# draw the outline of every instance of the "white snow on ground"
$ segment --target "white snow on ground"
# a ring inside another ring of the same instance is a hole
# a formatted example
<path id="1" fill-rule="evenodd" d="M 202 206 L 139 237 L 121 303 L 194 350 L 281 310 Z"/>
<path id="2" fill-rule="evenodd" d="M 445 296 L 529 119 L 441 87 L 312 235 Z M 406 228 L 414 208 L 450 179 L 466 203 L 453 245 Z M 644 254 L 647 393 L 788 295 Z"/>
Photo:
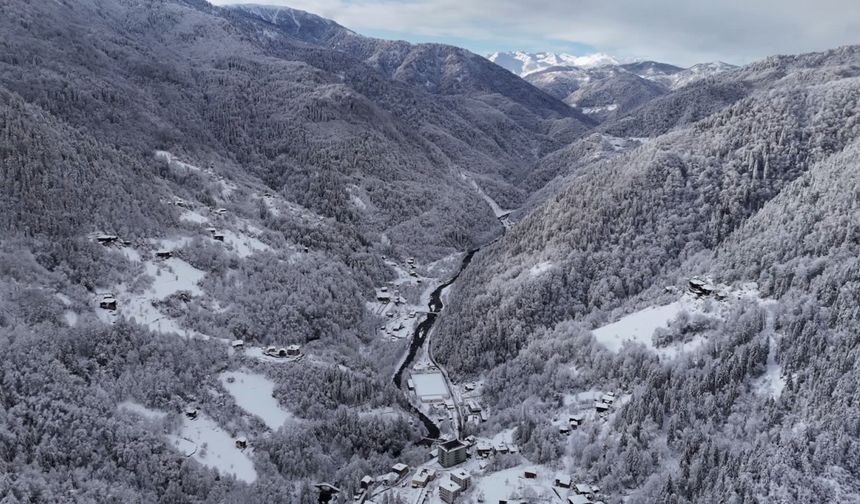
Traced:
<path id="1" fill-rule="evenodd" d="M 185 210 L 180 216 L 181 221 L 199 224 L 204 224 L 209 221 L 207 217 L 196 211 L 190 210 Z"/>
<path id="2" fill-rule="evenodd" d="M 546 467 L 527 464 L 523 464 L 511 468 L 489 474 L 481 475 L 474 479 L 473 488 L 470 495 L 477 496 L 483 494 L 483 502 L 494 503 L 505 501 L 544 502 L 561 502 L 552 490 L 556 472 Z M 537 471 L 537 479 L 524 479 L 524 472 L 527 468 Z M 564 496 L 567 490 L 559 489 Z"/>
<path id="3" fill-rule="evenodd" d="M 786 385 L 786 380 L 782 373 L 781 366 L 776 362 L 774 354 L 775 354 L 776 341 L 772 336 L 770 339 L 770 349 L 767 361 L 767 365 L 765 373 L 757 382 L 757 390 L 763 395 L 768 395 L 774 399 L 779 399 Z"/>
<path id="4" fill-rule="evenodd" d="M 194 295 L 199 295 L 203 293 L 197 283 L 205 276 L 204 272 L 177 258 L 171 258 L 165 260 L 144 262 L 145 274 L 153 278 L 153 283 L 142 293 L 129 292 L 124 285 L 117 288 L 118 313 L 129 319 L 133 318 L 139 323 L 147 326 L 154 331 L 164 333 L 175 333 L 186 337 L 194 335 L 189 331 L 181 328 L 176 321 L 165 316 L 151 304 L 155 301 L 162 300 L 179 291 L 187 291 Z M 105 310 L 97 309 L 98 317 L 107 323 L 113 323 L 113 315 Z"/>
<path id="5" fill-rule="evenodd" d="M 786 379 L 782 372 L 781 366 L 776 362 L 776 355 L 778 344 L 778 335 L 774 333 L 774 320 L 775 316 L 772 310 L 773 301 L 763 303 L 768 310 L 766 318 L 766 329 L 769 333 L 769 349 L 765 373 L 754 381 L 754 389 L 761 395 L 769 396 L 776 400 L 780 398 L 786 384 Z"/>
<path id="6" fill-rule="evenodd" d="M 416 393 L 422 400 L 429 400 L 437 398 L 446 398 L 449 396 L 447 387 L 443 375 L 439 372 L 432 372 L 430 373 L 413 373 L 411 376 L 415 387 Z"/>
<path id="7" fill-rule="evenodd" d="M 151 276 L 155 280 L 147 292 L 151 293 L 154 298 L 163 299 L 179 291 L 188 291 L 195 295 L 201 295 L 203 292 L 197 284 L 205 276 L 205 272 L 194 267 L 179 258 L 170 258 L 156 263 L 148 262 L 145 265 L 147 275 Z"/>
<path id="8" fill-rule="evenodd" d="M 626 316 L 615 322 L 593 330 L 592 332 L 597 341 L 613 352 L 618 352 L 625 341 L 639 342 L 653 349 L 652 337 L 656 329 L 668 327 L 670 321 L 676 317 L 685 306 L 680 300 L 668 305 L 656 307 L 649 307 Z"/>
<path id="9" fill-rule="evenodd" d="M 70 298 L 64 294 L 60 293 L 55 293 L 55 297 L 65 306 L 70 306 L 72 303 Z"/>
<path id="10" fill-rule="evenodd" d="M 71 310 L 66 310 L 63 314 L 64 320 L 69 327 L 73 327 L 77 325 L 78 319 L 78 314 Z"/>
<path id="11" fill-rule="evenodd" d="M 175 237 L 149 240 L 158 248 L 168 250 L 175 250 L 183 247 L 190 243 L 194 238 L 187 236 L 179 236 Z M 126 247 L 124 250 L 129 248 Z"/>
<path id="12" fill-rule="evenodd" d="M 619 106 L 616 104 L 610 104 L 610 105 L 590 107 L 584 107 L 580 110 L 585 114 L 595 114 L 605 112 L 610 112 L 616 110 Z"/>
<path id="13" fill-rule="evenodd" d="M 552 268 L 553 264 L 551 261 L 544 261 L 533 266 L 529 270 L 529 275 L 533 277 L 538 276 L 544 273 Z"/>
<path id="14" fill-rule="evenodd" d="M 362 211 L 364 211 L 367 209 L 367 205 L 365 203 L 361 198 L 354 194 L 350 194 L 350 202 L 357 208 Z"/>
<path id="15" fill-rule="evenodd" d="M 166 151 L 156 150 L 154 154 L 156 158 L 165 159 L 171 167 L 179 168 L 192 171 L 200 171 L 200 168 L 196 166 L 180 161 L 172 154 Z"/>
<path id="16" fill-rule="evenodd" d="M 133 262 L 140 262 L 141 258 L 140 253 L 136 250 L 130 247 L 122 247 L 119 252 L 129 260 Z"/>
<path id="17" fill-rule="evenodd" d="M 117 409 L 127 411 L 151 420 L 159 420 L 167 416 L 164 412 L 148 408 L 138 403 L 131 401 L 125 401 L 118 404 Z"/>
<path id="18" fill-rule="evenodd" d="M 246 453 L 236 447 L 234 439 L 211 419 L 203 414 L 199 414 L 198 418 L 193 420 L 183 416 L 182 424 L 179 434 L 169 434 L 168 439 L 176 448 L 205 466 L 214 468 L 223 474 L 233 474 L 237 479 L 250 483 L 256 482 L 257 476 L 253 463 Z"/>
<path id="19" fill-rule="evenodd" d="M 244 258 L 249 256 L 256 252 L 272 250 L 270 246 L 256 238 L 228 230 L 224 230 L 225 243 L 229 245 L 238 256 Z"/>
<path id="20" fill-rule="evenodd" d="M 270 429 L 276 430 L 293 417 L 290 413 L 282 408 L 273 396 L 275 384 L 264 375 L 252 373 L 246 370 L 225 372 L 220 375 L 219 379 L 223 385 L 233 397 L 237 405 L 250 414 L 260 417 Z M 229 378 L 233 379 L 231 384 Z"/>

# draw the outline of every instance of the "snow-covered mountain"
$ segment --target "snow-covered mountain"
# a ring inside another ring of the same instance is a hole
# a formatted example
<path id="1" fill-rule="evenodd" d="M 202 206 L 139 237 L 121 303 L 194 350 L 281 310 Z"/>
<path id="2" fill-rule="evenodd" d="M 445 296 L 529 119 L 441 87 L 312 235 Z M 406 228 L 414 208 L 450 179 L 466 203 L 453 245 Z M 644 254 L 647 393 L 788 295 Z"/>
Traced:
<path id="1" fill-rule="evenodd" d="M 536 87 L 559 99 L 598 122 L 603 122 L 612 117 L 620 116 L 655 98 L 698 81 L 737 68 L 732 65 L 721 62 L 705 63 L 686 68 L 655 61 L 624 62 L 603 52 L 584 56 L 546 52 L 534 53 L 515 51 L 493 53 L 486 58 L 518 75 Z"/>
<path id="2" fill-rule="evenodd" d="M 558 66 L 573 66 L 583 68 L 591 68 L 609 65 L 617 65 L 621 63 L 619 59 L 604 53 L 597 53 L 580 56 L 563 53 L 541 52 L 531 53 L 519 51 L 510 51 L 508 52 L 496 52 L 486 56 L 489 60 L 522 77 L 535 72 Z"/>

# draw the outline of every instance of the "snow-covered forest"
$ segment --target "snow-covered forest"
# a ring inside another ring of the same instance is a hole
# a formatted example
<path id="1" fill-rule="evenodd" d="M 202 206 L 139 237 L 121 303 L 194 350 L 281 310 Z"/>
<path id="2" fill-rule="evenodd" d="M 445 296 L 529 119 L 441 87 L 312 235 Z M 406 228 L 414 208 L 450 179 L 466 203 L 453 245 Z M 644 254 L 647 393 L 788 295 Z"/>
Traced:
<path id="1" fill-rule="evenodd" d="M 520 77 L 463 48 L 367 38 L 312 13 L 259 6 L 217 8 L 202 0 L 36 2 L 9 0 L 0 3 L 0 362 L 0 502 L 155 502 L 438 503 L 450 491 L 458 502 L 664 503 L 860 502 L 858 326 L 860 47 L 770 58 L 745 66 L 685 68 L 651 62 L 592 68 L 555 67 Z"/>

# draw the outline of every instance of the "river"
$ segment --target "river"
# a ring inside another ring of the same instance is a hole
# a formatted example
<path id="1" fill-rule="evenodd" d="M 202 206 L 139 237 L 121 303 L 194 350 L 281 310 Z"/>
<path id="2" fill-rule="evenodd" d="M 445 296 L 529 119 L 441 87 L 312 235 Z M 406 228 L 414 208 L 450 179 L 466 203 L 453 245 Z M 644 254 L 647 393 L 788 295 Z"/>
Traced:
<path id="1" fill-rule="evenodd" d="M 468 267 L 474 255 L 479 249 L 475 249 L 466 253 L 458 270 L 450 279 L 432 291 L 428 305 L 429 311 L 426 317 L 415 329 L 412 337 L 408 354 L 396 373 L 393 379 L 395 386 L 401 387 L 403 371 L 409 369 L 418 351 L 422 346 L 433 325 L 444 306 L 441 299 L 444 289 L 453 284 L 464 270 Z M 410 407 L 414 413 L 424 425 L 428 432 L 428 439 L 439 439 L 440 429 L 430 418 L 413 405 L 410 400 Z"/>

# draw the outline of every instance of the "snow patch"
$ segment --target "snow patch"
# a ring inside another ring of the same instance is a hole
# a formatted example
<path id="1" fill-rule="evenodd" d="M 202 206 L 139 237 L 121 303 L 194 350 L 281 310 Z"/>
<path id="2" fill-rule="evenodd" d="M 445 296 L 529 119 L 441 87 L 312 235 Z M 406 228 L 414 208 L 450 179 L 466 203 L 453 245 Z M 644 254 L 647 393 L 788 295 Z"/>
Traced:
<path id="1" fill-rule="evenodd" d="M 538 276 L 548 271 L 553 267 L 553 263 L 550 261 L 544 261 L 533 266 L 529 270 L 529 276 L 534 277 Z"/>
<path id="2" fill-rule="evenodd" d="M 246 453 L 236 447 L 234 439 L 211 419 L 200 413 L 197 418 L 193 420 L 183 416 L 182 423 L 179 434 L 168 434 L 168 439 L 177 449 L 204 465 L 216 469 L 220 474 L 233 475 L 238 479 L 252 484 L 258 478 L 253 463 Z"/>
<path id="3" fill-rule="evenodd" d="M 224 230 L 225 243 L 227 243 L 239 257 L 244 258 L 249 256 L 256 252 L 267 251 L 271 250 L 271 247 L 258 239 L 244 234 L 238 233 L 228 230 Z"/>
<path id="4" fill-rule="evenodd" d="M 665 328 L 669 326 L 669 322 L 677 316 L 684 307 L 682 302 L 678 301 L 668 305 L 656 307 L 649 307 L 630 314 L 615 322 L 593 330 L 592 332 L 598 342 L 611 351 L 618 352 L 625 341 L 641 343 L 648 347 L 653 349 L 652 335 L 659 328 Z"/>
<path id="5" fill-rule="evenodd" d="M 116 406 L 118 410 L 126 411 L 150 420 L 160 420 L 166 417 L 166 413 L 158 410 L 148 408 L 138 403 L 131 401 L 123 401 Z"/>
<path id="6" fill-rule="evenodd" d="M 289 412 L 283 409 L 273 395 L 275 384 L 264 375 L 252 373 L 246 370 L 225 372 L 219 375 L 219 379 L 224 387 L 233 397 L 237 405 L 248 413 L 259 417 L 271 430 L 276 430 L 289 420 L 294 418 Z"/>

